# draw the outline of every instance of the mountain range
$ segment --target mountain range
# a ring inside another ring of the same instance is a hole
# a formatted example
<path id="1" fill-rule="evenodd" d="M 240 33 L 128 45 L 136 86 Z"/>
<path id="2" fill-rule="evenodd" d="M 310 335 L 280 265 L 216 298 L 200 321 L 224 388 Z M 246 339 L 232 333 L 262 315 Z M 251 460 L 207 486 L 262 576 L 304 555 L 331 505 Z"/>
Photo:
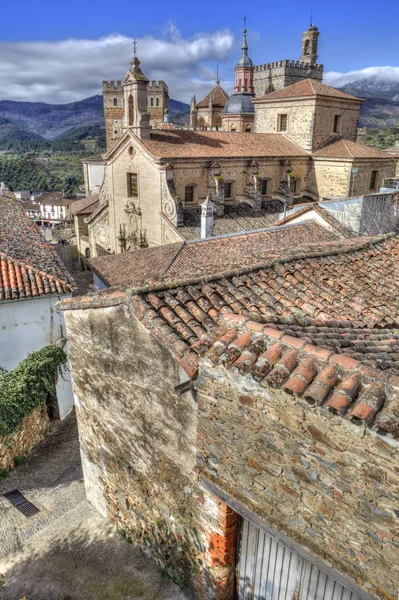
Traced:
<path id="1" fill-rule="evenodd" d="M 65 132 L 71 132 L 66 138 L 71 139 L 75 136 L 77 140 L 92 135 L 96 136 L 100 127 L 104 125 L 102 96 L 97 95 L 83 100 L 67 104 L 49 104 L 38 102 L 21 102 L 5 100 L 0 101 L 0 146 L 8 141 L 40 140 L 44 141 L 48 140 L 65 139 Z M 366 99 L 361 111 L 360 125 L 373 129 L 383 127 L 397 127 L 399 122 L 399 82 L 361 79 L 339 88 L 346 93 Z M 183 124 L 188 122 L 189 104 L 170 99 L 169 104 L 169 110 L 172 122 Z"/>

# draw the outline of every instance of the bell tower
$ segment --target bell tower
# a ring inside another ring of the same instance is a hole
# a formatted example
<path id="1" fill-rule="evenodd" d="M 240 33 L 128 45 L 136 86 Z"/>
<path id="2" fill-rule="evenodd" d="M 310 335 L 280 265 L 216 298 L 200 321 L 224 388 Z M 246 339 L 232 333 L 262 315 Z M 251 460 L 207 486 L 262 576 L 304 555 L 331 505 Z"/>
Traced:
<path id="1" fill-rule="evenodd" d="M 311 19 L 310 26 L 308 30 L 302 34 L 302 51 L 300 59 L 300 62 L 305 64 L 312 65 L 317 64 L 318 54 L 318 45 L 319 31 L 317 27 L 313 24 Z"/>
<path id="2" fill-rule="evenodd" d="M 236 78 L 236 82 L 234 90 L 235 93 L 240 92 L 245 92 L 254 94 L 253 78 L 254 76 L 254 67 L 251 60 L 248 55 L 247 31 L 246 26 L 246 19 L 244 19 L 244 25 L 242 45 L 241 48 L 242 54 L 235 68 Z"/>
<path id="3" fill-rule="evenodd" d="M 149 81 L 146 76 L 142 73 L 140 66 L 140 62 L 136 54 L 136 42 L 134 42 L 134 55 L 131 64 L 131 68 L 127 73 L 122 83 L 124 103 L 123 130 L 129 129 L 141 139 L 149 139 L 150 135 L 150 115 L 148 111 L 148 92 L 147 90 Z"/>

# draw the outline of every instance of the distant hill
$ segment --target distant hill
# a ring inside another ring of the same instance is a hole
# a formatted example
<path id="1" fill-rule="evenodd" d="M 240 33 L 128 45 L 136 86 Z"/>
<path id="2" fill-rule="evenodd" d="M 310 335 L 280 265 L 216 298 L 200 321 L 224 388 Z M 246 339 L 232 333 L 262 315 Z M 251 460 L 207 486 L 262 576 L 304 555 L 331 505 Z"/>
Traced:
<path id="1" fill-rule="evenodd" d="M 362 107 L 360 117 L 360 126 L 375 129 L 383 127 L 390 128 L 399 126 L 399 82 L 395 82 L 387 80 L 359 79 L 340 88 L 343 92 L 362 98 L 366 100 Z"/>
<path id="2" fill-rule="evenodd" d="M 4 117 L 0 117 L 0 148 L 2 143 L 12 141 L 39 140 L 44 140 L 41 136 L 27 129 L 23 128 L 17 124 L 12 122 Z"/>
<path id="3" fill-rule="evenodd" d="M 70 130 L 78 128 L 88 128 L 94 126 L 104 125 L 103 106 L 103 99 L 100 94 L 77 102 L 66 104 L 49 104 L 38 102 L 32 102 L 0 101 L 0 116 L 15 126 L 28 133 L 32 136 L 18 139 L 51 140 Z M 169 104 L 171 117 L 175 115 L 179 123 L 187 121 L 189 112 L 189 105 L 170 98 Z"/>

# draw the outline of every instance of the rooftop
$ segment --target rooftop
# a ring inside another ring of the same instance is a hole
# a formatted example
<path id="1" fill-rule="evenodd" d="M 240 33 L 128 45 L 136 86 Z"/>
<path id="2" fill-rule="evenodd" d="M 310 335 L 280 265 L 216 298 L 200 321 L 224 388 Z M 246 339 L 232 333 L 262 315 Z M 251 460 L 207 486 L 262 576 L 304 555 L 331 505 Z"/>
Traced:
<path id="1" fill-rule="evenodd" d="M 57 290 L 59 285 L 63 288 L 72 285 L 73 280 L 53 248 L 45 239 L 33 221 L 26 215 L 20 202 L 0 196 L 0 250 L 3 268 L 5 269 L 4 260 L 9 262 L 8 275 L 3 273 L 3 287 L 8 277 L 13 278 L 12 274 L 18 266 L 37 277 L 56 278 L 58 283 L 54 279 Z M 45 281 L 43 279 L 43 289 L 47 289 Z M 39 291 L 42 286 L 36 281 Z M 29 290 L 26 287 L 27 296 Z"/>
<path id="2" fill-rule="evenodd" d="M 252 159 L 266 157 L 287 157 L 308 156 L 307 152 L 280 134 L 214 132 L 203 132 L 183 130 L 168 131 L 152 130 L 150 140 L 142 140 L 142 144 L 153 157 L 160 159 L 199 158 L 245 158 Z"/>
<path id="3" fill-rule="evenodd" d="M 94 194 L 81 199 L 74 202 L 71 208 L 71 215 L 86 214 L 91 214 L 98 208 L 99 204 L 99 194 Z"/>
<path id="4" fill-rule="evenodd" d="M 71 204 L 78 199 L 75 197 L 65 197 L 63 192 L 48 192 L 50 193 L 45 193 L 41 195 L 37 200 L 42 204 L 50 205 L 67 206 L 71 205 Z"/>
<path id="5" fill-rule="evenodd" d="M 209 108 L 209 100 L 212 99 L 212 105 L 215 107 L 224 107 L 226 103 L 230 97 L 228 93 L 217 83 L 208 93 L 197 105 L 197 108 Z"/>
<path id="6" fill-rule="evenodd" d="M 204 276 L 255 264 L 281 255 L 283 250 L 302 246 L 314 242 L 335 240 L 339 237 L 313 221 L 261 230 L 242 234 L 242 233 L 188 242 L 181 242 L 119 254 L 94 258 L 88 261 L 90 266 L 103 282 L 110 286 L 140 286 L 181 277 Z"/>
<path id="7" fill-rule="evenodd" d="M 360 159 L 365 158 L 374 158 L 387 159 L 388 157 L 380 152 L 370 147 L 344 139 L 340 139 L 332 142 L 313 152 L 312 157 L 314 157 Z"/>
<path id="8" fill-rule="evenodd" d="M 285 225 L 291 223 L 299 218 L 302 220 L 304 214 L 315 212 L 322 220 L 338 234 L 344 237 L 350 237 L 354 235 L 352 231 L 335 218 L 327 209 L 322 206 L 320 206 L 316 203 L 310 203 L 312 204 L 307 204 L 299 208 L 294 212 L 279 220 L 275 225 L 278 226 Z"/>
<path id="9" fill-rule="evenodd" d="M 361 102 L 365 101 L 363 100 L 351 95 L 347 94 L 313 79 L 308 78 L 276 91 L 270 93 L 258 99 L 255 99 L 254 102 L 266 102 L 270 100 L 287 99 L 291 98 L 315 96 L 331 97 Z"/>
<path id="10" fill-rule="evenodd" d="M 214 235 L 217 236 L 255 230 L 269 227 L 275 223 L 283 212 L 284 208 L 283 204 L 278 200 L 263 200 L 260 211 L 255 211 L 249 202 L 242 202 L 237 204 L 225 205 L 223 216 L 215 216 L 214 221 Z M 194 240 L 200 238 L 201 212 L 201 205 L 193 207 L 185 207 L 184 212 L 184 225 L 177 228 L 178 235 L 187 240 Z"/>

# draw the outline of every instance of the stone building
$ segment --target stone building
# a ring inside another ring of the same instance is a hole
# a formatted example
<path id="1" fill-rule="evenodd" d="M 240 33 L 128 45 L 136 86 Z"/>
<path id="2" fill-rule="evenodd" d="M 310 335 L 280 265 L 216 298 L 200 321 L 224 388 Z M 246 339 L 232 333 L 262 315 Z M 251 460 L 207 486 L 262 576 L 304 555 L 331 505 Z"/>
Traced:
<path id="1" fill-rule="evenodd" d="M 106 142 L 107 150 L 110 150 L 122 136 L 126 128 L 126 124 L 123 120 L 126 99 L 123 89 L 124 81 L 103 81 L 104 114 L 106 131 Z M 162 125 L 164 119 L 164 115 L 168 113 L 169 94 L 168 87 L 164 81 L 151 81 L 151 83 L 146 80 L 148 85 L 147 90 L 147 107 L 150 118 L 150 126 L 155 129 Z"/>
<path id="2" fill-rule="evenodd" d="M 256 97 L 261 97 L 269 93 L 282 89 L 300 81 L 310 78 L 318 82 L 322 82 L 323 74 L 323 65 L 317 64 L 318 54 L 318 44 L 319 32 L 317 27 L 311 23 L 309 30 L 303 33 L 302 38 L 302 47 L 300 61 L 290 60 L 282 60 L 256 66 L 254 74 L 254 85 Z"/>
<path id="3" fill-rule="evenodd" d="M 141 250 L 142 280 L 137 269 L 134 283 L 63 303 L 69 336 L 84 475 L 88 498 L 100 513 L 115 521 L 118 527 L 200 600 L 231 600 L 236 587 L 238 600 L 267 598 L 392 600 L 398 594 L 399 552 L 397 492 L 398 486 L 399 415 L 397 270 L 399 239 L 393 235 L 345 239 L 327 231 L 327 241 L 288 247 L 274 236 L 295 235 L 288 224 L 276 233 L 253 234 L 251 244 L 238 245 L 243 260 L 240 266 L 232 251 L 233 262 L 229 270 L 224 238 L 196 242 L 205 265 L 207 255 L 225 257 L 212 271 L 198 272 L 198 251 L 186 249 L 179 269 L 163 278 L 161 265 L 171 264 L 177 245 Z M 146 281 L 147 262 L 160 266 L 159 281 Z M 103 257 L 113 265 L 126 257 Z M 302 224 L 295 229 L 304 236 L 309 225 Z"/>
<path id="4" fill-rule="evenodd" d="M 190 106 L 190 129 L 195 130 L 210 130 L 214 129 L 217 130 L 222 128 L 222 118 L 223 110 L 230 97 L 224 89 L 220 85 L 219 77 L 217 79 L 215 85 L 198 104 L 196 103 L 196 99 L 193 95 Z"/>

